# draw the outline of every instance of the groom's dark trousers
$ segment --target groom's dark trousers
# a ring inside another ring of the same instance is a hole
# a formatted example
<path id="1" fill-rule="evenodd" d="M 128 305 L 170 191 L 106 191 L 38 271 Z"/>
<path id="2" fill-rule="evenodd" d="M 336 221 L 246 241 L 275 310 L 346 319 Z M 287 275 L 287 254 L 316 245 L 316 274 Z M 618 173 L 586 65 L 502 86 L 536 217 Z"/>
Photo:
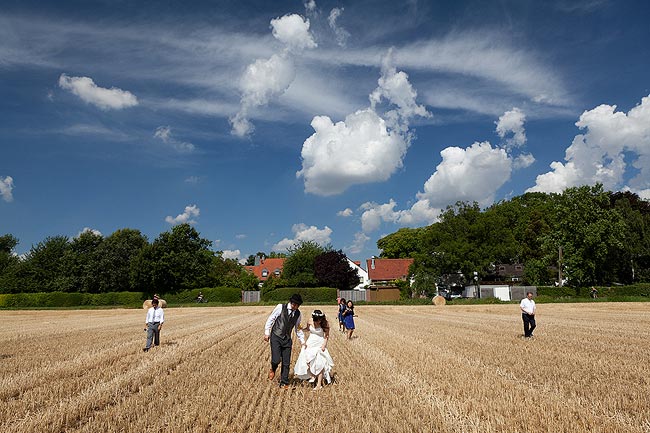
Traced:
<path id="1" fill-rule="evenodd" d="M 292 345 L 292 341 L 291 337 L 280 337 L 271 332 L 270 340 L 271 350 L 271 365 L 273 370 L 275 371 L 281 362 L 281 379 L 280 381 L 281 385 L 289 385 L 289 375 L 291 355 Z"/>

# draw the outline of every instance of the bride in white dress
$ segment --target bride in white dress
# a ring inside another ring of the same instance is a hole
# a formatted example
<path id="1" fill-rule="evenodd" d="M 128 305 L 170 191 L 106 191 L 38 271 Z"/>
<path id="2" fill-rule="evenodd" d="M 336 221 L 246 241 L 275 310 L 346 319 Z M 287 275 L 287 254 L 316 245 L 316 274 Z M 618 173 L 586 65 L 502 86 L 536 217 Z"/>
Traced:
<path id="1" fill-rule="evenodd" d="M 300 379 L 314 381 L 316 382 L 315 390 L 320 390 L 324 379 L 327 384 L 331 382 L 330 372 L 334 364 L 327 348 L 329 333 L 329 325 L 324 313 L 319 310 L 314 310 L 312 317 L 308 322 L 309 336 L 299 355 L 294 368 L 294 375 Z"/>

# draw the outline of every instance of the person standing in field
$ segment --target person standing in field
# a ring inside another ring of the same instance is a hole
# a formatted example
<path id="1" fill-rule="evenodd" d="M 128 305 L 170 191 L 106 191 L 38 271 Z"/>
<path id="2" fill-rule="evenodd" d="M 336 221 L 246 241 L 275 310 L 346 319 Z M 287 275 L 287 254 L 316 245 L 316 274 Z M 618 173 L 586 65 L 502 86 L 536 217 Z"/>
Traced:
<path id="1" fill-rule="evenodd" d="M 352 335 L 354 331 L 355 327 L 354 318 L 354 305 L 351 300 L 347 302 L 345 309 L 342 314 L 343 314 L 344 324 L 347 334 L 347 339 L 350 340 L 352 339 Z"/>
<path id="2" fill-rule="evenodd" d="M 295 376 L 301 379 L 316 383 L 314 390 L 318 390 L 322 389 L 323 380 L 327 383 L 331 382 L 330 372 L 334 364 L 327 348 L 329 336 L 330 327 L 325 315 L 321 310 L 314 310 L 311 317 L 308 322 L 309 337 L 306 342 L 306 346 L 302 349 L 294 367 L 294 372 Z"/>
<path id="3" fill-rule="evenodd" d="M 341 332 L 345 332 L 345 327 L 343 313 L 345 311 L 346 307 L 346 302 L 345 298 L 341 298 L 339 299 L 338 312 L 339 329 Z"/>
<path id="4" fill-rule="evenodd" d="M 160 331 L 164 322 L 164 310 L 159 307 L 159 299 L 155 297 L 151 302 L 153 306 L 148 309 L 144 328 L 147 332 L 147 336 L 146 345 L 143 351 L 146 352 L 151 348 L 152 340 L 155 346 L 159 346 L 160 342 Z"/>
<path id="5" fill-rule="evenodd" d="M 524 329 L 524 337 L 529 338 L 533 337 L 533 332 L 536 327 L 536 323 L 535 318 L 536 308 L 535 301 L 532 300 L 533 296 L 533 292 L 527 292 L 525 297 L 520 303 L 520 308 L 522 312 L 522 317 Z"/>
<path id="6" fill-rule="evenodd" d="M 265 325 L 265 330 L 264 341 L 270 342 L 271 350 L 271 367 L 268 374 L 268 379 L 272 381 L 275 377 L 277 368 L 281 363 L 281 370 L 280 387 L 283 389 L 289 389 L 289 374 L 292 345 L 292 340 L 291 335 L 293 329 L 302 346 L 305 346 L 304 334 L 300 327 L 301 316 L 299 308 L 302 303 L 302 297 L 298 294 L 293 294 L 290 298 L 288 303 L 284 304 L 278 304 L 274 309 L 268 318 Z"/>

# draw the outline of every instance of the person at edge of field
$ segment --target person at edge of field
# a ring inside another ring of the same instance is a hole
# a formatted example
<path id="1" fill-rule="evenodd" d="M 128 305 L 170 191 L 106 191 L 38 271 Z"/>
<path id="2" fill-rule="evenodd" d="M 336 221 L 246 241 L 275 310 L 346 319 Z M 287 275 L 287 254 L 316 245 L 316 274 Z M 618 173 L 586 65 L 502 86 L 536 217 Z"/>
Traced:
<path id="1" fill-rule="evenodd" d="M 271 352 L 271 368 L 268 374 L 268 379 L 272 380 L 275 378 L 277 366 L 281 364 L 281 370 L 280 387 L 283 389 L 289 389 L 289 374 L 292 345 L 291 333 L 293 328 L 302 346 L 305 347 L 305 341 L 304 334 L 300 326 L 301 317 L 299 308 L 302 303 L 302 297 L 298 294 L 293 294 L 290 298 L 288 303 L 284 304 L 278 304 L 269 316 L 265 325 L 265 330 L 264 341 L 270 342 Z"/>
<path id="2" fill-rule="evenodd" d="M 314 310 L 308 322 L 307 327 L 309 334 L 306 342 L 306 346 L 302 349 L 294 367 L 294 377 L 304 380 L 309 380 L 309 383 L 315 383 L 313 390 L 317 391 L 323 388 L 323 382 L 327 383 L 331 383 L 331 379 L 330 372 L 334 365 L 332 358 L 327 349 L 330 327 L 325 314 L 320 310 Z"/>
<path id="3" fill-rule="evenodd" d="M 160 342 L 160 331 L 164 322 L 164 309 L 159 307 L 159 300 L 155 296 L 152 302 L 152 306 L 148 309 L 144 328 L 147 332 L 147 336 L 146 345 L 143 351 L 146 352 L 151 348 L 152 340 L 155 346 L 159 346 Z"/>
<path id="4" fill-rule="evenodd" d="M 345 332 L 345 325 L 344 321 L 343 312 L 345 311 L 347 302 L 346 302 L 345 298 L 339 298 L 338 313 L 339 329 L 341 332 Z"/>
<path id="5" fill-rule="evenodd" d="M 535 301 L 532 300 L 533 296 L 533 292 L 527 292 L 525 297 L 520 303 L 520 308 L 522 312 L 522 317 L 524 329 L 524 337 L 529 338 L 533 337 L 533 332 L 536 327 L 536 323 L 535 318 L 536 308 Z"/>
<path id="6" fill-rule="evenodd" d="M 598 296 L 598 291 L 593 285 L 591 288 L 590 295 L 592 299 L 596 299 Z"/>
<path id="7" fill-rule="evenodd" d="M 347 339 L 350 340 L 352 339 L 352 335 L 354 331 L 355 327 L 354 318 L 354 305 L 351 300 L 347 302 L 346 307 L 343 312 L 343 316 L 345 328 L 347 333 Z"/>

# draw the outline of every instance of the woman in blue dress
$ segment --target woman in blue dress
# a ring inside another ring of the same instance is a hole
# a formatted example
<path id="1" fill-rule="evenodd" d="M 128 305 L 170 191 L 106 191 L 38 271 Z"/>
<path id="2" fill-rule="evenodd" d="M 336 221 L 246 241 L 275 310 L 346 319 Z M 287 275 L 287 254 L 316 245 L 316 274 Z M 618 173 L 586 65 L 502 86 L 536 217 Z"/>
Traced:
<path id="1" fill-rule="evenodd" d="M 352 301 L 347 301 L 346 307 L 342 314 L 343 314 L 344 323 L 347 333 L 347 340 L 351 340 L 353 332 L 355 328 L 354 317 L 354 305 Z"/>

